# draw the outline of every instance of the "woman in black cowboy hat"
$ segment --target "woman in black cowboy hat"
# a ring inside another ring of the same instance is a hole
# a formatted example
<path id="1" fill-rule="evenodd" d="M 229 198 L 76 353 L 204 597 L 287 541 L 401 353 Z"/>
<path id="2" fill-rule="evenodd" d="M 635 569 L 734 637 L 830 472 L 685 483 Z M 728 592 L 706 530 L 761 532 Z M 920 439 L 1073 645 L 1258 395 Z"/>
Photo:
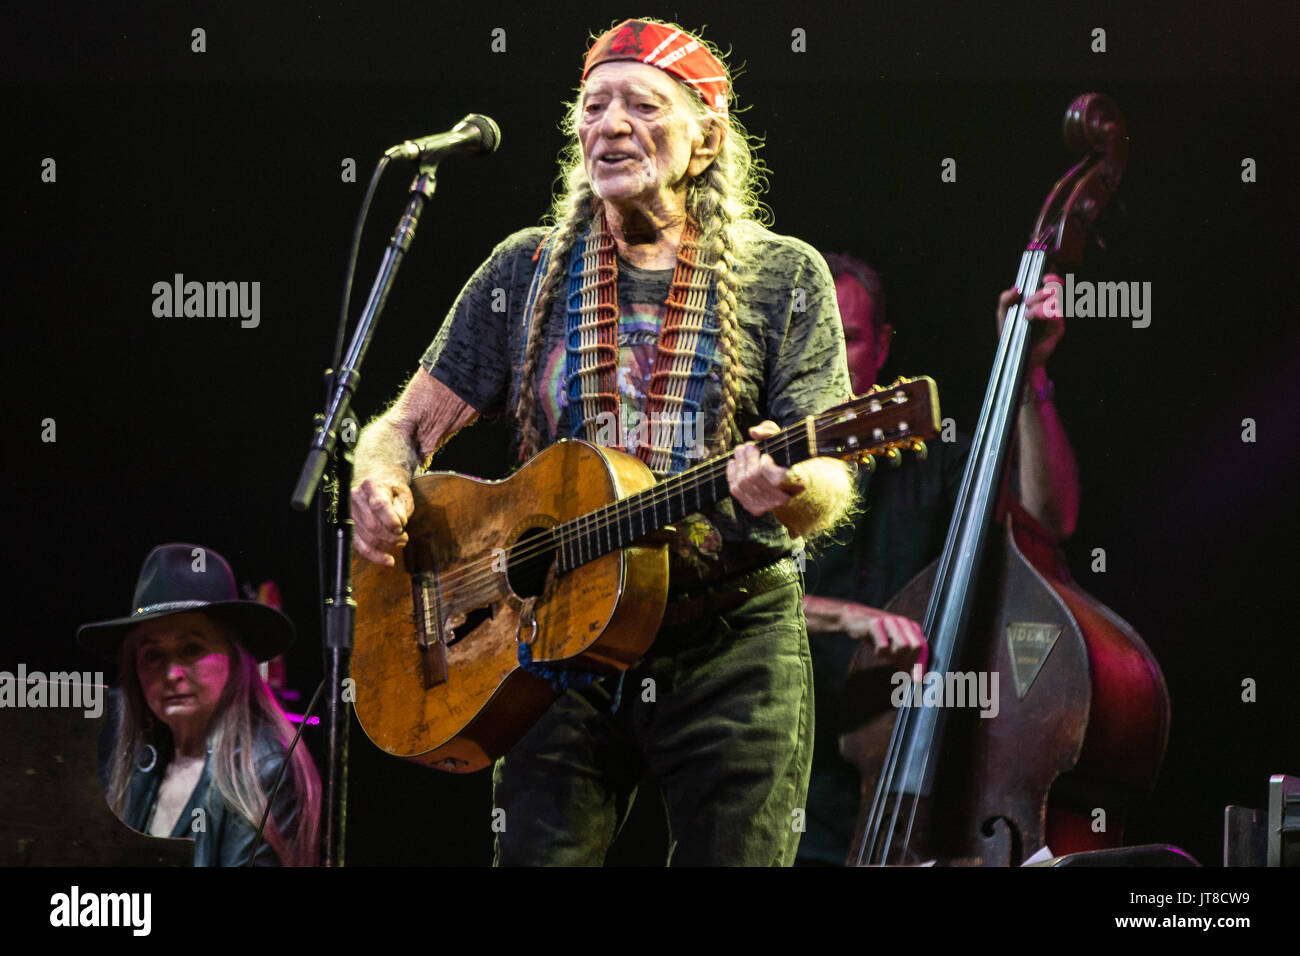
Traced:
<path id="1" fill-rule="evenodd" d="M 108 802 L 127 824 L 154 836 L 194 837 L 196 866 L 244 866 L 293 731 L 258 671 L 258 663 L 283 651 L 294 638 L 293 625 L 286 616 L 266 605 L 240 599 L 229 564 L 214 551 L 187 544 L 169 544 L 157 547 L 145 558 L 130 616 L 81 626 L 77 636 L 83 647 L 118 659 L 122 702 L 108 775 Z M 254 861 L 257 865 L 313 865 L 317 864 L 321 782 L 308 752 L 300 745 L 292 753 Z"/>

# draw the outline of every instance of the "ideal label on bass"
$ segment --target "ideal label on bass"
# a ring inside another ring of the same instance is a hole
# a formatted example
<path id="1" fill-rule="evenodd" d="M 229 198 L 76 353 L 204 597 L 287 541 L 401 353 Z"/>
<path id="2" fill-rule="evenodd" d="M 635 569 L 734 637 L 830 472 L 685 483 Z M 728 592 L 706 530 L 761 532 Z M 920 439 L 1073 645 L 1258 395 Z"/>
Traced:
<path id="1" fill-rule="evenodd" d="M 1006 634 L 1014 681 L 1018 700 L 1023 700 L 1028 690 L 1036 678 L 1062 631 L 1062 627 L 1050 624 L 1013 622 L 1006 625 Z"/>

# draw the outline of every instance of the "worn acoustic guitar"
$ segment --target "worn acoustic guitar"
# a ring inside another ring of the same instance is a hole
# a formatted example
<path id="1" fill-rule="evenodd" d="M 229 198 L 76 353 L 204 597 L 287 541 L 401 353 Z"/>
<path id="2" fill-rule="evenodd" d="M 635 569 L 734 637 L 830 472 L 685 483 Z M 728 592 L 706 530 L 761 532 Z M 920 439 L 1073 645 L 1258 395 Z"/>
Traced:
<path id="1" fill-rule="evenodd" d="M 668 583 L 668 547 L 651 535 L 728 495 L 725 454 L 661 481 L 633 455 L 570 439 L 549 447 L 504 481 L 485 481 L 447 472 L 420 475 L 411 484 L 415 508 L 407 527 L 409 542 L 391 569 L 354 557 L 354 586 L 358 605 L 353 671 L 357 717 L 368 736 L 386 752 L 445 770 L 467 773 L 484 767 L 506 752 L 557 697 L 551 682 L 523 668 L 521 660 L 599 673 L 616 673 L 634 664 L 650 647 L 664 614 Z M 925 453 L 922 441 L 938 433 L 940 417 L 934 381 L 925 377 L 899 381 L 797 423 L 758 444 L 784 468 L 814 456 L 866 459 L 881 453 L 896 463 L 903 449 Z"/>

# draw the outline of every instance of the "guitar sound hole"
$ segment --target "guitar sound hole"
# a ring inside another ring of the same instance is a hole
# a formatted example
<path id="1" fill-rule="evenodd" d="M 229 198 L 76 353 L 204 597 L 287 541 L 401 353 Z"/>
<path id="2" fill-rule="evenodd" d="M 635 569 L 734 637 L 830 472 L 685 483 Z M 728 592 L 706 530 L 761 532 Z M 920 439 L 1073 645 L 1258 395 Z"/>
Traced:
<path id="1" fill-rule="evenodd" d="M 540 596 L 544 589 L 548 572 L 555 560 L 557 549 L 550 528 L 535 528 L 523 534 L 510 550 L 506 571 L 509 584 L 514 593 L 522 598 Z"/>

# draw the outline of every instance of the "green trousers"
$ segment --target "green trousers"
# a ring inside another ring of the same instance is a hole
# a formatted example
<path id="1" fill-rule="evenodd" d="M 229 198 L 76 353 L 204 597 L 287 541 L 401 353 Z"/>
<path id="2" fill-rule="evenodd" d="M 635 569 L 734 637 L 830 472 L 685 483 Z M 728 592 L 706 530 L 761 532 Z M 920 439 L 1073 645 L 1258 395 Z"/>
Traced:
<path id="1" fill-rule="evenodd" d="M 493 792 L 496 839 L 496 865 L 601 865 L 635 798 L 637 784 L 648 771 L 662 786 L 670 833 L 667 861 L 674 865 L 792 865 L 803 827 L 813 739 L 812 669 L 798 580 L 751 598 L 735 610 L 661 632 L 646 657 L 625 674 L 616 708 L 617 678 L 604 678 L 583 690 L 568 690 L 494 768 Z"/>

